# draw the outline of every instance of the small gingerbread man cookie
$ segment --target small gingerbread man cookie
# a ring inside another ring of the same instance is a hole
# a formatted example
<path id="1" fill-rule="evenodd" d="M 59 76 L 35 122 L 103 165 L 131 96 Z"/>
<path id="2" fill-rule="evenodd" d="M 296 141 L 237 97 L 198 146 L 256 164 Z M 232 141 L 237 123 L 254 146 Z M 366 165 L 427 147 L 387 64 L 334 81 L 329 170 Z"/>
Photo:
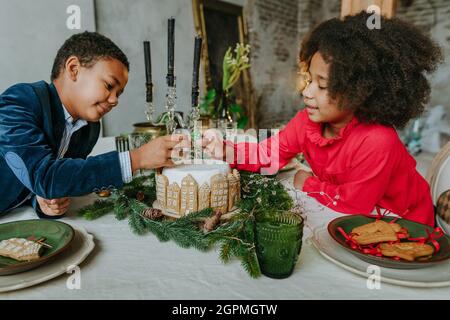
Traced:
<path id="1" fill-rule="evenodd" d="M 402 228 L 398 223 L 388 223 L 379 219 L 374 222 L 370 223 L 357 227 L 352 230 L 353 239 L 360 245 L 365 245 L 377 243 L 381 242 L 398 241 L 397 232 L 401 232 Z"/>
<path id="2" fill-rule="evenodd" d="M 413 261 L 417 258 L 428 257 L 432 255 L 434 251 L 433 247 L 431 245 L 414 242 L 405 242 L 401 243 L 397 243 L 391 244 L 385 243 L 381 244 L 380 249 L 382 255 L 389 257 L 399 257 L 405 260 Z"/>

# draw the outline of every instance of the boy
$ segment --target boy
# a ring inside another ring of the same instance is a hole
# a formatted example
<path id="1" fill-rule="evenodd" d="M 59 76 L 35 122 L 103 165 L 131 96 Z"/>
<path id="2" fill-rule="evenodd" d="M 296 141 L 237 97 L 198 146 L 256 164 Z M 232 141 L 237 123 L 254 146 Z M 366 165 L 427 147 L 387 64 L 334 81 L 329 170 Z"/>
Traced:
<path id="1" fill-rule="evenodd" d="M 98 139 L 100 126 L 99 121 L 102 117 L 118 104 L 118 99 L 128 81 L 129 62 L 124 53 L 109 39 L 95 32 L 84 32 L 70 37 L 59 50 L 54 61 L 51 76 L 51 85 L 43 81 L 30 84 L 17 84 L 6 90 L 0 97 L 0 212 L 6 212 L 30 202 L 40 217 L 57 218 L 65 213 L 70 203 L 70 196 L 79 196 L 103 189 L 119 188 L 132 179 L 132 172 L 138 169 L 147 169 L 173 165 L 170 159 L 170 152 L 180 140 L 180 136 L 168 137 L 160 137 L 135 150 L 120 153 L 114 151 L 86 159 Z"/>

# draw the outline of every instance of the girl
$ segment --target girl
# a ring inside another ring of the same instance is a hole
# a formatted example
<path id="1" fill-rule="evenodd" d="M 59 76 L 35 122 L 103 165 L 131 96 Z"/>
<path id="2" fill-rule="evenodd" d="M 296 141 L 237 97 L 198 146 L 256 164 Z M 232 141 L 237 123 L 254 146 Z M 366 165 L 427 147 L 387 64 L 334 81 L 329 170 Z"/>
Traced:
<path id="1" fill-rule="evenodd" d="M 422 113 L 430 95 L 430 87 L 424 73 L 434 71 L 441 58 L 440 49 L 428 37 L 415 27 L 398 19 L 386 19 L 381 17 L 381 29 L 370 29 L 365 25 L 371 15 L 364 11 L 355 16 L 348 16 L 343 20 L 331 19 L 317 26 L 302 43 L 300 57 L 306 87 L 302 91 L 306 108 L 298 113 L 280 133 L 258 144 L 243 143 L 233 144 L 226 140 L 224 151 L 228 161 L 236 168 L 255 172 L 268 167 L 283 168 L 297 153 L 303 153 L 313 173 L 301 170 L 296 173 L 293 185 L 338 212 L 353 214 L 370 214 L 377 206 L 399 215 L 403 218 L 434 226 L 434 215 L 429 186 L 423 177 L 415 169 L 416 163 L 399 138 L 395 129 L 402 129 L 410 119 L 417 117 Z M 206 152 L 216 156 L 218 142 L 207 138 Z"/>

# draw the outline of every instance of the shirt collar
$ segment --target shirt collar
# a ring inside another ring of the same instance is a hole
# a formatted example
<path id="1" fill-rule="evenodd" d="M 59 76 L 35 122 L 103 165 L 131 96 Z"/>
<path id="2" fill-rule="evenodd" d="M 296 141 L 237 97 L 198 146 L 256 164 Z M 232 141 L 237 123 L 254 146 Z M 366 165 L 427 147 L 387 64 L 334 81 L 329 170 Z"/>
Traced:
<path id="1" fill-rule="evenodd" d="M 316 123 L 312 121 L 308 118 L 306 128 L 306 135 L 310 141 L 319 146 L 324 146 L 332 144 L 337 141 L 343 139 L 353 128 L 359 124 L 358 119 L 354 116 L 350 122 L 344 127 L 340 129 L 338 134 L 334 137 L 328 138 L 323 137 L 322 132 L 323 127 L 323 123 Z"/>
<path id="2" fill-rule="evenodd" d="M 63 109 L 64 113 L 64 116 L 66 124 L 69 125 L 75 129 L 75 131 L 88 124 L 86 120 L 82 119 L 79 119 L 75 121 L 74 120 L 73 118 L 67 110 L 65 106 L 62 104 Z"/>

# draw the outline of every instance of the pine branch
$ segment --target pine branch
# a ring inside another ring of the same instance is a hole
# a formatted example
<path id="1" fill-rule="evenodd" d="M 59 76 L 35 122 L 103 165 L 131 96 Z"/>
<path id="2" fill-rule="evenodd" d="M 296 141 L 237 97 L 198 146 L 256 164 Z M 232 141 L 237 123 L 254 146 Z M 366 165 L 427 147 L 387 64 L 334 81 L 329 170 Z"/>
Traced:
<path id="1" fill-rule="evenodd" d="M 164 230 L 165 234 L 172 240 L 180 246 L 184 248 L 188 248 L 193 247 L 202 251 L 209 249 L 209 244 L 202 231 L 198 230 L 199 229 L 192 225 L 179 225 L 175 222 L 166 223 Z"/>
<path id="2" fill-rule="evenodd" d="M 94 220 L 104 215 L 109 213 L 113 210 L 114 204 L 115 203 L 109 200 L 97 200 L 92 204 L 87 206 L 79 210 L 77 214 L 81 216 L 87 220 Z"/>
<path id="3" fill-rule="evenodd" d="M 209 208 L 183 216 L 174 221 L 165 221 L 161 223 L 161 229 L 159 232 L 164 234 L 180 246 L 186 248 L 193 247 L 199 250 L 204 251 L 210 248 L 210 245 L 202 230 L 198 227 L 198 223 L 202 218 L 209 217 L 213 212 L 211 208 Z"/>
<path id="4" fill-rule="evenodd" d="M 159 241 L 164 242 L 169 241 L 170 239 L 167 234 L 164 233 L 164 229 L 162 226 L 163 222 L 160 222 L 149 219 L 143 219 L 144 223 L 147 228 L 147 230 L 154 234 L 157 237 Z"/>
<path id="5" fill-rule="evenodd" d="M 136 177 L 130 182 L 124 185 L 123 188 L 124 190 L 133 189 L 137 189 L 142 188 L 143 185 L 155 186 L 155 175 L 156 174 L 152 173 L 149 175 L 145 175 Z"/>
<path id="6" fill-rule="evenodd" d="M 141 212 L 147 207 L 143 204 L 136 200 L 132 199 L 129 201 L 130 209 L 131 209 L 129 215 L 128 222 L 133 232 L 139 235 L 144 235 L 147 231 L 146 226 L 141 215 Z"/>
<path id="7" fill-rule="evenodd" d="M 210 243 L 213 244 L 222 240 L 228 237 L 235 237 L 239 235 L 239 233 L 243 226 L 243 221 L 241 221 L 235 220 L 237 221 L 232 221 L 225 224 L 221 225 L 214 230 L 210 232 L 206 235 L 209 240 Z"/>
<path id="8" fill-rule="evenodd" d="M 116 201 L 114 205 L 114 213 L 117 220 L 123 220 L 128 216 L 130 209 L 129 210 L 128 198 L 124 195 L 120 195 Z"/>
<path id="9" fill-rule="evenodd" d="M 248 251 L 245 255 L 241 256 L 241 264 L 243 267 L 252 278 L 256 278 L 260 276 L 261 276 L 261 272 L 258 260 L 256 254 L 255 249 Z"/>
<path id="10" fill-rule="evenodd" d="M 219 254 L 219 256 L 222 262 L 226 263 L 229 262 L 229 261 L 231 257 L 231 240 L 229 239 L 227 240 L 222 240 L 221 243 Z"/>
<path id="11" fill-rule="evenodd" d="M 185 215 L 181 217 L 176 220 L 178 224 L 189 224 L 196 223 L 203 218 L 205 218 L 210 217 L 213 213 L 213 209 L 211 208 L 207 208 L 197 212 L 193 212 L 187 215 Z"/>
<path id="12" fill-rule="evenodd" d="M 256 218 L 258 220 L 263 216 L 278 214 L 277 211 L 285 211 L 291 209 L 293 205 L 293 201 L 282 184 L 273 177 L 252 173 L 242 172 L 241 177 L 242 195 L 242 199 L 237 205 L 241 210 L 241 211 L 249 213 L 253 211 Z"/>

